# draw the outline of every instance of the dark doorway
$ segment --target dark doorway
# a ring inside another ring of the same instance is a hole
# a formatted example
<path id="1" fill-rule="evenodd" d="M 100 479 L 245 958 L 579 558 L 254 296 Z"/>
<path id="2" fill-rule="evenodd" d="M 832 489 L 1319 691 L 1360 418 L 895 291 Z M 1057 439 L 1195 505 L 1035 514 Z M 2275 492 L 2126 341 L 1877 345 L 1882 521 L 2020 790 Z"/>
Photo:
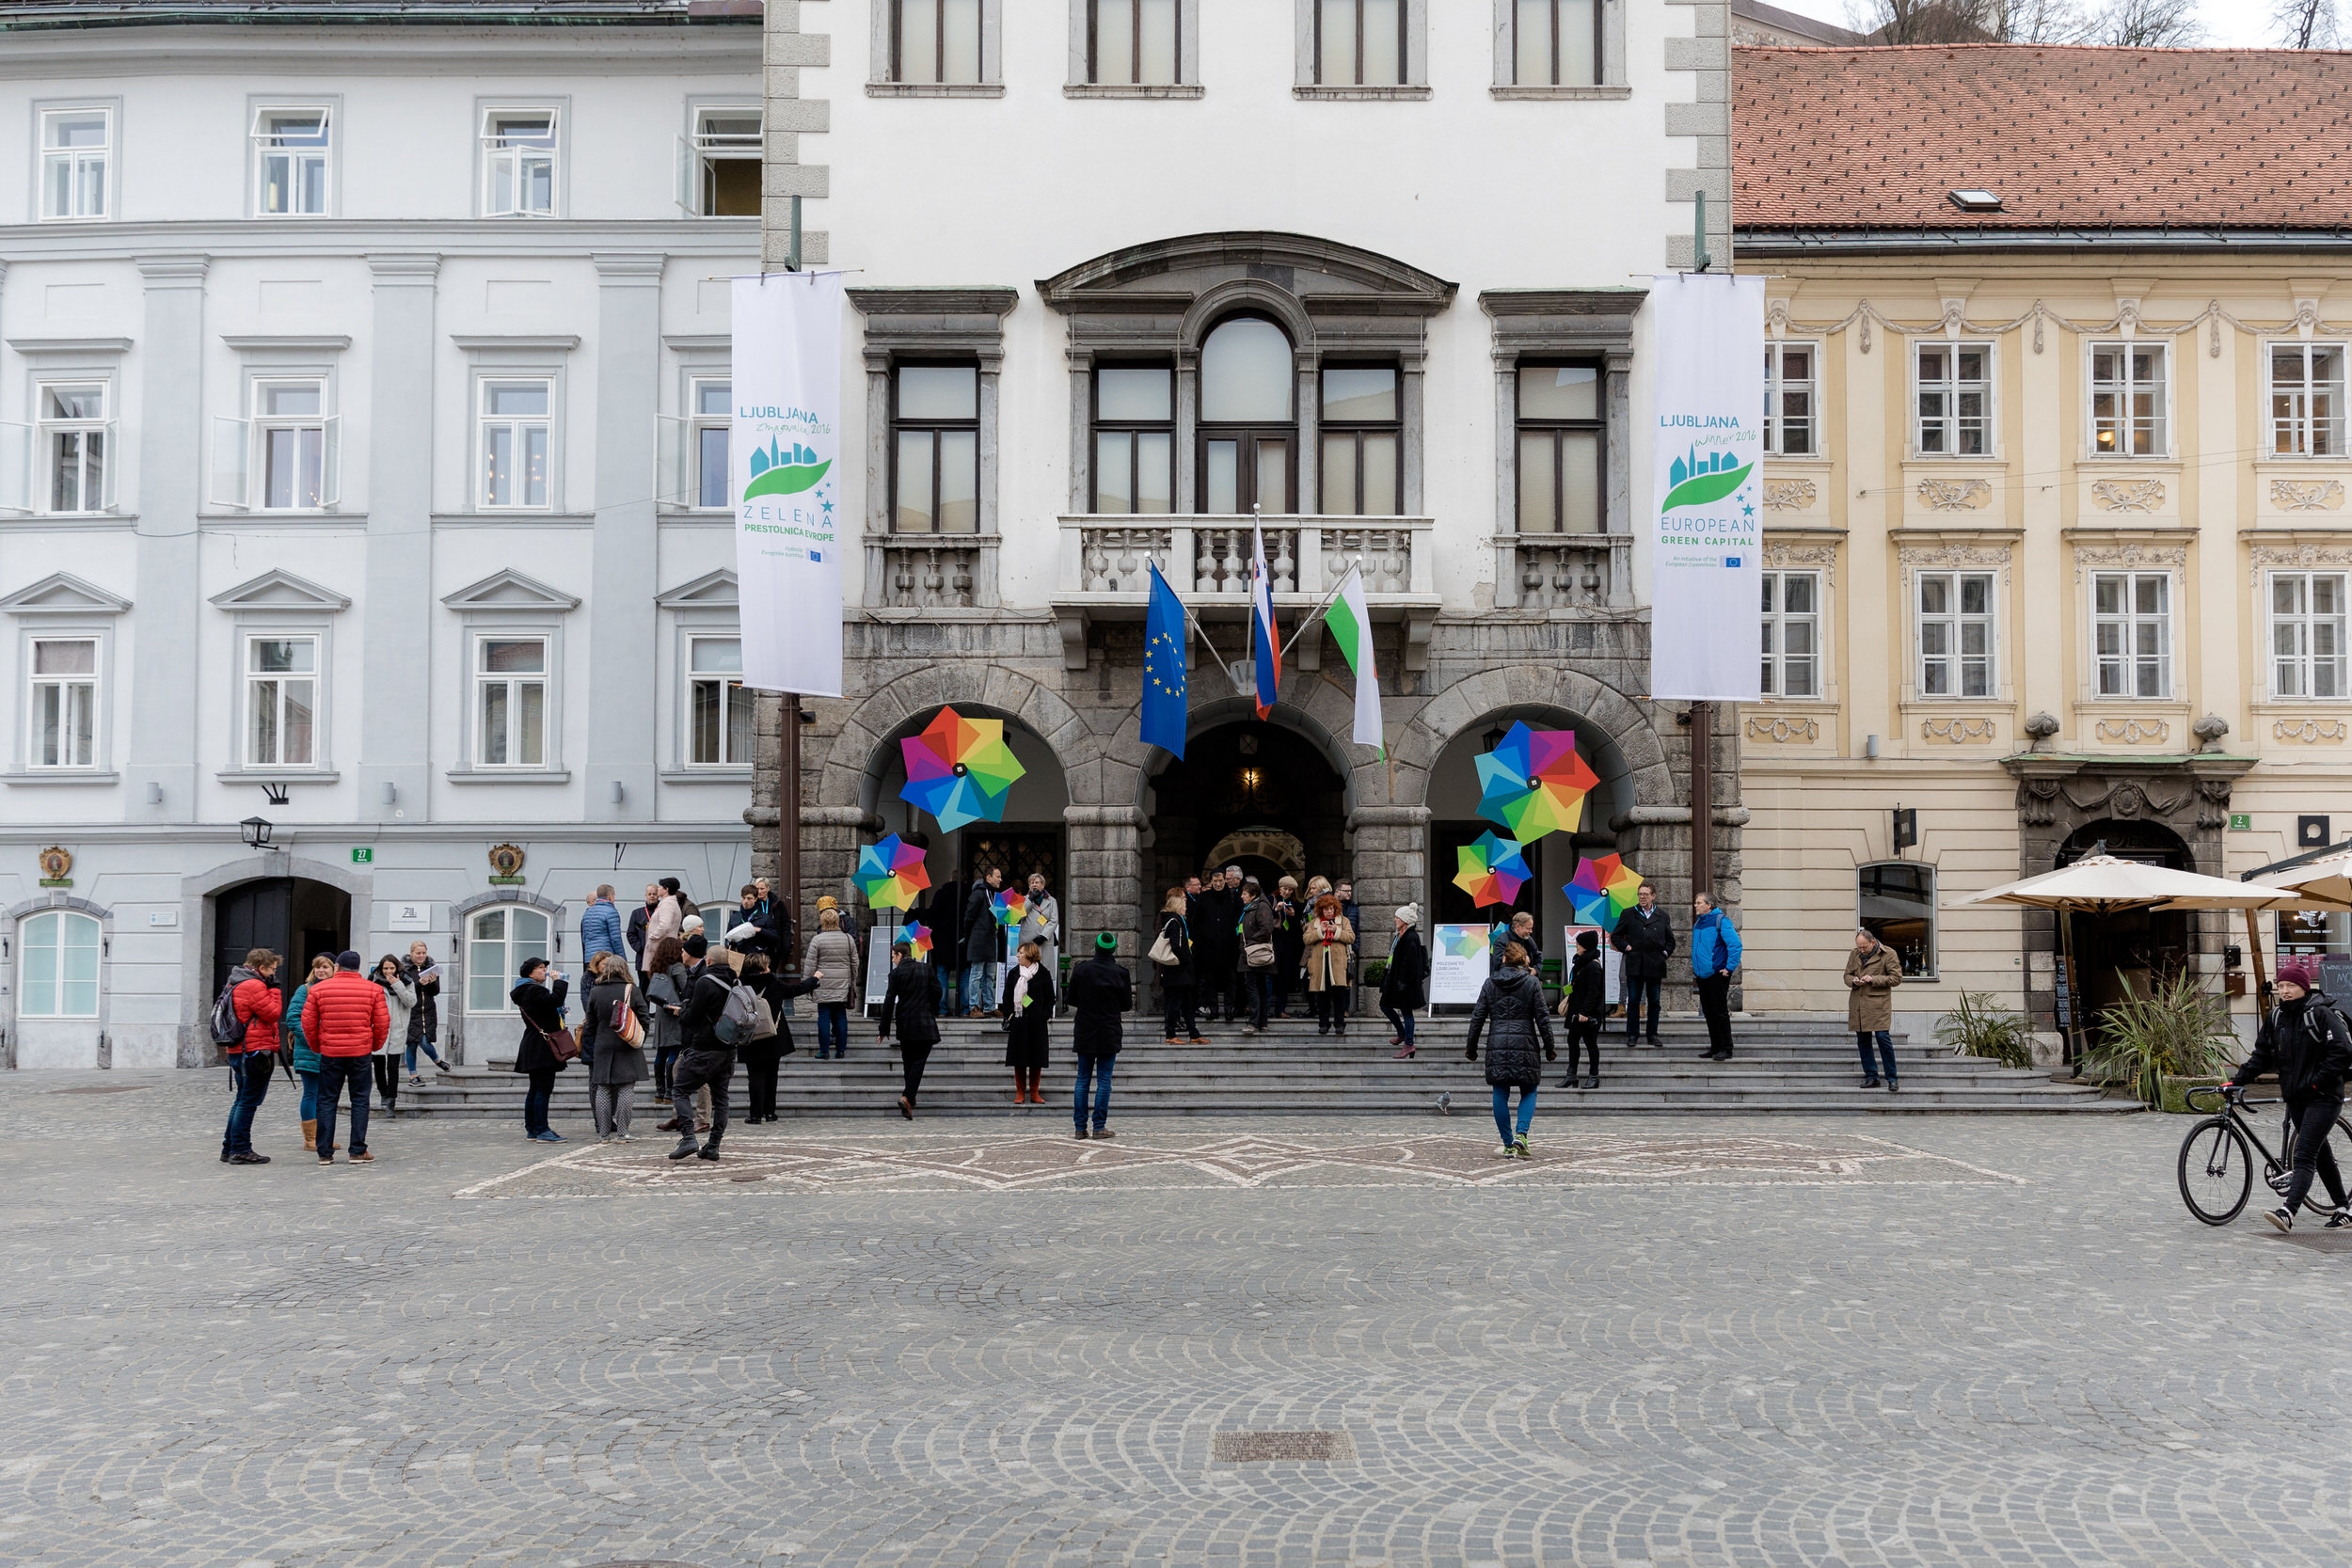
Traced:
<path id="1" fill-rule="evenodd" d="M 1325 876 L 1335 884 L 1352 876 L 1346 851 L 1345 782 L 1311 741 L 1291 730 L 1253 719 L 1211 729 L 1187 739 L 1185 759 L 1170 763 L 1154 780 L 1152 881 L 1146 891 L 1151 909 L 1158 908 L 1160 893 L 1207 870 L 1213 853 L 1218 863 L 1239 863 L 1272 893 L 1280 875 Z M 1294 857 L 1303 862 L 1303 872 L 1284 863 Z"/>
<path id="2" fill-rule="evenodd" d="M 263 879 L 241 884 L 215 895 L 212 995 L 216 996 L 230 971 L 253 947 L 266 947 L 285 958 L 278 977 L 280 990 L 290 995 L 307 974 L 310 958 L 321 953 L 333 957 L 349 946 L 350 895 L 327 884 L 298 879 Z"/>
<path id="3" fill-rule="evenodd" d="M 2102 1011 L 2129 997 L 2149 995 L 2153 988 L 2168 982 L 2188 964 L 2191 948 L 2190 916 L 2186 911 L 2141 910 L 2101 915 L 2078 913 L 2072 916 L 2074 982 L 2086 1035 L 2094 1043 L 2102 1039 Z M 2054 869 L 2061 869 L 2096 853 L 2183 871 L 2196 870 L 2186 845 L 2177 834 L 2158 824 L 2136 820 L 2109 819 L 2089 823 L 2068 837 L 2057 853 Z"/>
<path id="4" fill-rule="evenodd" d="M 1542 896 L 1545 885 L 1544 851 L 1555 837 L 1562 837 L 1561 847 L 1567 868 L 1556 880 L 1565 881 L 1574 871 L 1576 860 L 1573 838 L 1551 835 L 1522 845 L 1521 855 L 1532 874 L 1509 905 L 1475 906 L 1470 894 L 1454 881 L 1459 866 L 1458 851 L 1490 831 L 1500 837 L 1508 837 L 1508 829 L 1486 822 L 1434 821 L 1430 828 L 1436 896 L 1433 924 L 1506 924 L 1517 911 L 1525 910 L 1537 916 L 1539 936 L 1542 930 Z"/>

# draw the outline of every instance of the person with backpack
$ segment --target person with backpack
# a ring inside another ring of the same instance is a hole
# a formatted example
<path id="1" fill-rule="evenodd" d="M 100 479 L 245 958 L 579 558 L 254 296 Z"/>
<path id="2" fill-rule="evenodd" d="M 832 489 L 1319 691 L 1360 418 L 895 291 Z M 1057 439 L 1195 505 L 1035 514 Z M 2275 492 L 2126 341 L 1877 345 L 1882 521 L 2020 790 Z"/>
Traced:
<path id="1" fill-rule="evenodd" d="M 2324 1227 L 2332 1230 L 2352 1227 L 2344 1180 L 2328 1140 L 2344 1110 L 2345 1079 L 2352 1074 L 2352 1035 L 2335 1003 L 2316 991 L 2317 965 L 2311 958 L 2293 956 L 2280 958 L 2273 990 L 2278 1003 L 2260 1027 L 2253 1050 L 2229 1079 L 2228 1089 L 2233 1095 L 2261 1077 L 2275 1074 L 2280 1090 L 2293 1152 L 2292 1170 L 2276 1207 L 2264 1216 L 2280 1231 L 2289 1231 L 2316 1178 L 2324 1182 L 2334 1210 Z"/>
<path id="2" fill-rule="evenodd" d="M 858 951 L 855 937 L 843 929 L 839 910 L 820 907 L 818 931 L 810 938 L 803 956 L 803 973 L 827 974 L 823 984 L 814 989 L 818 1039 L 818 1061 L 836 1056 L 846 1060 L 848 1042 L 848 1014 L 851 999 L 857 994 Z"/>
<path id="3" fill-rule="evenodd" d="M 359 954 L 346 950 L 337 958 L 335 973 L 308 986 L 301 1023 L 306 1039 L 321 1059 L 316 1154 L 321 1164 L 333 1164 L 338 1107 L 347 1090 L 350 1099 L 351 1142 L 347 1156 L 354 1164 L 373 1162 L 367 1140 L 371 1060 L 389 1037 L 389 1015 L 384 990 L 361 973 Z"/>
<path id="4" fill-rule="evenodd" d="M 580 1032 L 582 1060 L 589 1068 L 593 1117 L 600 1142 L 629 1141 L 634 1085 L 646 1076 L 644 1044 L 654 1009 L 638 988 L 628 958 L 607 951 L 590 962 L 585 1014 Z"/>
<path id="5" fill-rule="evenodd" d="M 1504 942 L 1503 966 L 1484 982 L 1470 1022 L 1465 1060 L 1476 1063 L 1482 1033 L 1489 1036 L 1485 1077 L 1492 1090 L 1493 1116 L 1501 1136 L 1501 1157 L 1526 1159 L 1529 1155 L 1528 1135 L 1532 1125 L 1543 1061 L 1556 1060 L 1556 1051 L 1541 983 L 1531 970 L 1528 950 L 1514 938 Z M 1515 1132 L 1509 1095 L 1513 1086 L 1520 1091 Z"/>
<path id="6" fill-rule="evenodd" d="M 789 1000 L 817 990 L 825 979 L 821 974 L 792 980 L 773 972 L 770 955 L 762 949 L 745 952 L 740 983 L 754 994 L 758 1020 L 741 1052 L 746 1069 L 749 1113 L 744 1119 L 747 1123 L 772 1123 L 778 1120 L 777 1089 L 781 1060 L 797 1050 L 785 1009 Z"/>
<path id="7" fill-rule="evenodd" d="M 1561 1086 L 1597 1089 L 1600 1085 L 1599 1038 L 1607 1009 L 1605 971 L 1600 954 L 1600 934 L 1595 927 L 1578 932 L 1567 981 L 1557 1010 L 1566 1022 L 1570 1069 Z M 1577 1074 L 1580 1049 L 1584 1051 L 1589 1071 L 1581 1085 Z"/>
<path id="8" fill-rule="evenodd" d="M 935 968 L 915 958 L 912 938 L 902 938 L 893 944 L 894 962 L 879 1020 L 879 1039 L 888 1043 L 895 1029 L 901 1056 L 903 1089 L 897 1102 L 903 1118 L 913 1120 L 918 1093 L 929 1056 L 940 1039 L 939 1014 L 945 1004 L 944 986 Z"/>
<path id="9" fill-rule="evenodd" d="M 265 947 L 250 948 L 243 963 L 232 967 L 215 1006 L 211 1022 L 211 1037 L 223 1052 L 231 1071 L 234 1092 L 220 1153 L 221 1163 L 248 1164 L 268 1164 L 270 1158 L 254 1150 L 250 1137 L 253 1121 L 265 1099 L 276 1066 L 283 999 L 275 983 L 280 957 Z"/>
<path id="10" fill-rule="evenodd" d="M 1694 922 L 1692 928 L 1690 957 L 1697 995 L 1711 1042 L 1704 1059 L 1724 1061 L 1733 1057 L 1728 993 L 1741 961 L 1742 946 L 1738 931 L 1708 893 L 1699 893 L 1693 898 Z"/>
<path id="11" fill-rule="evenodd" d="M 510 990 L 510 1000 L 522 1017 L 523 1028 L 513 1070 L 530 1080 L 524 1104 L 525 1133 L 529 1140 L 545 1142 L 564 1141 L 548 1125 L 554 1077 L 566 1069 L 577 1049 L 564 1026 L 564 1003 L 568 992 L 568 978 L 552 971 L 547 959 L 533 957 L 519 967 L 517 983 Z"/>
<path id="12" fill-rule="evenodd" d="M 688 999 L 678 1014 L 685 1046 L 673 1069 L 672 1097 L 680 1141 L 668 1155 L 673 1162 L 696 1155 L 707 1161 L 717 1162 L 729 1117 L 729 1093 L 738 1048 L 749 1038 L 756 1019 L 751 991 L 736 984 L 733 971 L 707 961 L 707 942 L 700 934 L 687 939 L 683 951 L 690 963 Z M 707 1142 L 698 1143 L 693 1121 L 693 1094 L 702 1086 L 709 1089 L 711 1110 Z"/>
<path id="13" fill-rule="evenodd" d="M 335 958 L 324 953 L 313 956 L 306 981 L 294 993 L 285 1009 L 284 1029 L 295 1074 L 302 1086 L 300 1113 L 306 1151 L 315 1151 L 321 1058 L 303 1031 L 301 1021 L 311 986 L 330 976 L 335 971 Z"/>
<path id="14" fill-rule="evenodd" d="M 1116 1056 L 1123 1042 L 1123 1016 L 1134 1005 L 1133 982 L 1127 969 L 1116 960 L 1117 938 L 1107 930 L 1097 935 L 1092 956 L 1073 967 L 1066 998 L 1073 1012 L 1072 1041 L 1076 1069 L 1073 1112 L 1076 1138 L 1110 1139 L 1113 1135 L 1106 1126 Z M 1089 1128 L 1089 1084 L 1093 1085 L 1090 1134 Z"/>

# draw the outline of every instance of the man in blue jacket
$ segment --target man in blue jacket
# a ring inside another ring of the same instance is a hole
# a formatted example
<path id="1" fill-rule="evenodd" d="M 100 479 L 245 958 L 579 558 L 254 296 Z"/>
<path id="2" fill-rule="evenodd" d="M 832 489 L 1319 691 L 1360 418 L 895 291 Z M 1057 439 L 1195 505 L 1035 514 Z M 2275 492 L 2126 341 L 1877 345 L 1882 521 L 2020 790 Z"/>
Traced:
<path id="1" fill-rule="evenodd" d="M 614 901 L 614 889 L 608 883 L 599 886 L 583 911 L 580 925 L 584 971 L 593 975 L 597 956 L 604 953 L 617 954 L 625 962 L 630 962 L 630 956 L 625 941 L 624 925 Z M 587 1035 L 583 1030 L 581 1045 L 581 1065 L 590 1067 Z"/>
<path id="2" fill-rule="evenodd" d="M 1698 997 L 1711 1044 L 1705 1059 L 1728 1060 L 1733 1056 L 1728 993 L 1741 961 L 1742 946 L 1738 931 L 1707 893 L 1699 893 L 1693 898 L 1694 920 L 1691 939 L 1691 961 Z"/>

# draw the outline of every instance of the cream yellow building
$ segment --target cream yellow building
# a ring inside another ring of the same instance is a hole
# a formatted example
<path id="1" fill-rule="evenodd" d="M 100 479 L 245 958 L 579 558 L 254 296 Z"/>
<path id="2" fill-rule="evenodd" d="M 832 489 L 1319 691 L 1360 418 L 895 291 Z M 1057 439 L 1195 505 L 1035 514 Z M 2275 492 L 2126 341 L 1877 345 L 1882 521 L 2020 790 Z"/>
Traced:
<path id="1" fill-rule="evenodd" d="M 1739 270 L 1769 277 L 1765 701 L 1736 715 L 1749 825 L 1741 871 L 1751 1011 L 1843 1011 L 1839 967 L 1857 918 L 1883 926 L 1906 960 L 1898 1021 L 1924 1030 L 1964 991 L 1986 991 L 2053 1026 L 2055 929 L 2048 917 L 1956 904 L 1971 892 L 2062 863 L 2095 847 L 2231 876 L 2352 831 L 2352 696 L 2344 647 L 2352 546 L 2344 398 L 2352 313 L 2352 198 L 2341 175 L 2352 64 L 2345 55 L 1981 46 L 1929 49 L 1743 49 L 1735 52 L 1735 214 Z M 2244 923 L 2173 915 L 2078 923 L 2076 984 L 2092 1008 L 2149 972 L 2186 963 L 2242 991 Z M 2344 947 L 2342 925 L 2281 932 L 2291 945 Z M 1915 844 L 1898 845 L 1898 812 L 1915 813 Z"/>

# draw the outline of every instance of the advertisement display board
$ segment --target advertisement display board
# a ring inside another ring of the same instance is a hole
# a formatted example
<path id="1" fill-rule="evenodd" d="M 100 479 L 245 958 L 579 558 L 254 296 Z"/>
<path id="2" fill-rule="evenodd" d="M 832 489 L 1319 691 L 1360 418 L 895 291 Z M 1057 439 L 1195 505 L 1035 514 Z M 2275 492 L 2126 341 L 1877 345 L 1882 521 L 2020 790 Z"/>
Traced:
<path id="1" fill-rule="evenodd" d="M 1490 929 L 1483 924 L 1466 925 L 1440 925 L 1435 927 L 1428 998 L 1432 1006 L 1456 1006 L 1467 1007 L 1475 1005 L 1481 988 L 1490 973 Z"/>

